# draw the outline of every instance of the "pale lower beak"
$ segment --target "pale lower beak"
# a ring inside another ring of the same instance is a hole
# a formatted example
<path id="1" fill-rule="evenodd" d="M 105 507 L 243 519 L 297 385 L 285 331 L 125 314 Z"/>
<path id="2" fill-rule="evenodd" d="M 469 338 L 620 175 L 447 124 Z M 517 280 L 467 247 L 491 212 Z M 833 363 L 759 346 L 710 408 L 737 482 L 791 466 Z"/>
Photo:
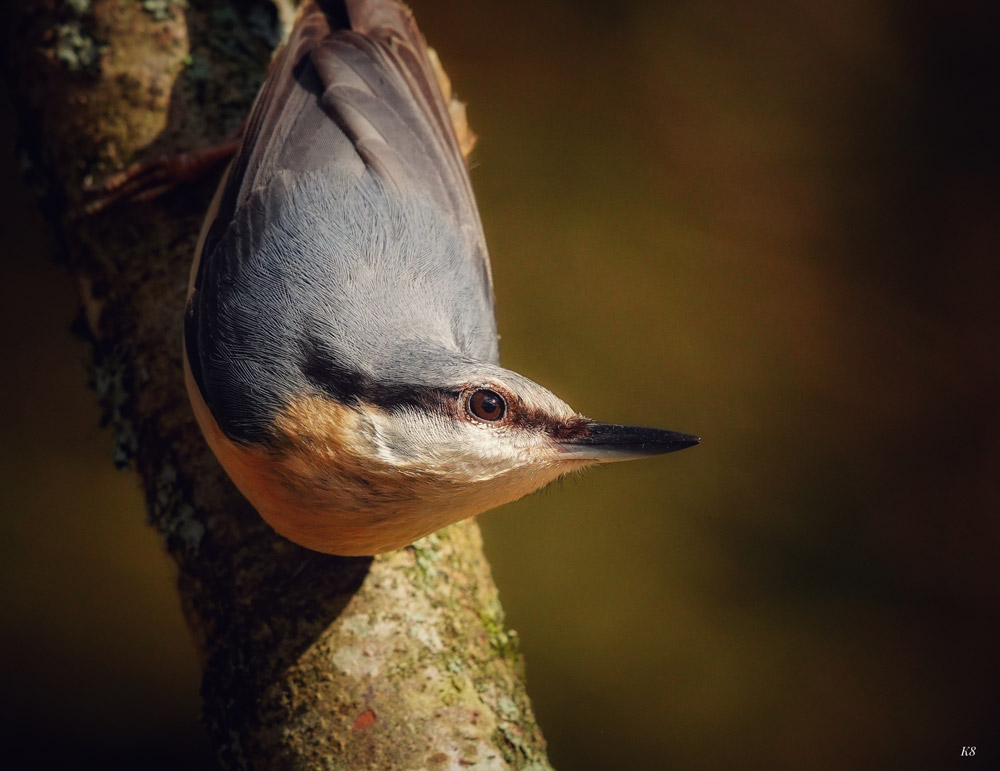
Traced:
<path id="1" fill-rule="evenodd" d="M 558 449 L 569 459 L 608 462 L 635 459 L 678 451 L 701 443 L 700 437 L 659 429 L 598 423 L 591 423 L 585 433 L 569 439 L 557 440 Z"/>

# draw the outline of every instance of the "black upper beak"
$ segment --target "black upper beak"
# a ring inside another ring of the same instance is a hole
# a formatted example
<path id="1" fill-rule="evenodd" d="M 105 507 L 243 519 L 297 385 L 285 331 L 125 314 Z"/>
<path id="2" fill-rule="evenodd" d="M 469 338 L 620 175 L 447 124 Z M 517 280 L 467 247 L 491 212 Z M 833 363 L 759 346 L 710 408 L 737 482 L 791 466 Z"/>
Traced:
<path id="1" fill-rule="evenodd" d="M 608 462 L 633 459 L 677 451 L 696 445 L 701 441 L 700 437 L 659 429 L 598 423 L 591 423 L 579 435 L 559 440 L 559 449 L 572 459 L 591 460 Z"/>

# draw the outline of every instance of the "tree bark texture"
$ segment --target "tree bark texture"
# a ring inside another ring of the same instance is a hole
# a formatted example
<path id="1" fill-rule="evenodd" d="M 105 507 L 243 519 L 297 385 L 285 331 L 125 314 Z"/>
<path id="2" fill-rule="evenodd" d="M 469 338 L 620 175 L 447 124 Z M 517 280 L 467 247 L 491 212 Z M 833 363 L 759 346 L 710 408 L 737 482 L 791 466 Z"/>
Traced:
<path id="1" fill-rule="evenodd" d="M 375 558 L 339 558 L 306 551 L 274 534 L 237 492 L 205 445 L 186 400 L 181 361 L 181 324 L 189 268 L 200 223 L 216 180 L 207 181 L 148 205 L 122 205 L 95 217 L 77 217 L 84 180 L 102 178 L 136 160 L 219 141 L 243 120 L 291 12 L 264 0 L 23 0 L 8 4 L 6 72 L 20 117 L 25 154 L 82 299 L 81 331 L 93 342 L 92 382 L 115 432 L 115 460 L 138 470 L 146 491 L 149 517 L 177 566 L 183 605 L 202 657 L 204 717 L 222 765 L 227 768 L 294 769 L 548 768 L 544 746 L 524 686 L 515 633 L 507 631 L 475 523 L 461 523 L 399 552 Z"/>

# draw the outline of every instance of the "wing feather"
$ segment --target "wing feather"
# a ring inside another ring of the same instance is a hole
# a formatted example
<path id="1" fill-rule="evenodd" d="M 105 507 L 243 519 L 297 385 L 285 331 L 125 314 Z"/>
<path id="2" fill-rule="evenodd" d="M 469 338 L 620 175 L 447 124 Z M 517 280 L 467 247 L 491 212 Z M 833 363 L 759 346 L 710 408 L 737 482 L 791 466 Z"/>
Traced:
<path id="1" fill-rule="evenodd" d="M 475 139 L 465 122 L 464 106 L 451 98 L 450 83 L 416 25 L 411 11 L 395 0 L 349 0 L 344 3 L 306 3 L 300 11 L 288 41 L 275 58 L 246 125 L 243 144 L 230 169 L 216 217 L 206 236 L 203 255 L 211 254 L 237 210 L 256 189 L 280 171 L 306 170 L 320 161 L 342 169 L 360 161 L 397 192 L 429 199 L 453 219 L 464 241 L 473 269 L 479 273 L 492 304 L 493 288 L 487 248 L 466 165 L 466 155 Z M 303 119 L 318 105 L 349 142 L 351 149 L 328 141 L 334 156 L 353 149 L 354 157 L 316 158 L 314 135 L 319 129 Z"/>

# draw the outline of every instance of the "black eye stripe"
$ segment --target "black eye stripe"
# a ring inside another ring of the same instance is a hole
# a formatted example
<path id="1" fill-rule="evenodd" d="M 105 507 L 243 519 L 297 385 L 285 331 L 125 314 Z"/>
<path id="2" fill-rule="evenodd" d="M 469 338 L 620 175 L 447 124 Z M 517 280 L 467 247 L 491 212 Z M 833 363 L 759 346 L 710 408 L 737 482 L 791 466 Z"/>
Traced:
<path id="1" fill-rule="evenodd" d="M 506 400 L 498 393 L 490 389 L 483 388 L 475 391 L 467 398 L 466 407 L 469 414 L 477 419 L 488 422 L 497 422 L 505 417 L 507 410 Z"/>

